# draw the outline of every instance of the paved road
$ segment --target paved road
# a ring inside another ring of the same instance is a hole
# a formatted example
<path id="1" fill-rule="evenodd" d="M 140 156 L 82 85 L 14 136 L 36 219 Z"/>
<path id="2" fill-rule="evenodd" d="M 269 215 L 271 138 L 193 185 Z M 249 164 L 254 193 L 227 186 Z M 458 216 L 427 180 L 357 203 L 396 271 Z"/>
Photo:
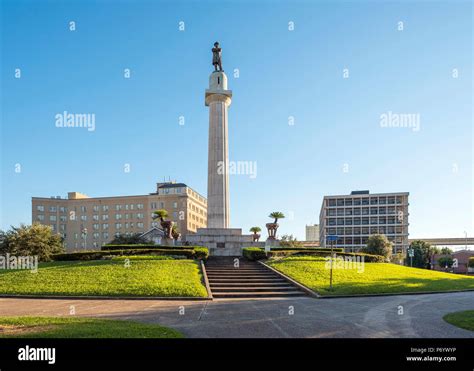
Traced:
<path id="1" fill-rule="evenodd" d="M 72 308 L 78 316 L 89 316 L 136 320 L 151 323 L 159 323 L 179 330 L 189 337 L 260 337 L 269 338 L 292 337 L 331 337 L 342 338 L 346 337 L 367 338 L 394 337 L 474 337 L 474 332 L 460 329 L 448 324 L 442 320 L 442 316 L 447 313 L 461 310 L 474 309 L 474 292 L 459 293 L 355 298 L 325 299 L 315 299 L 307 297 L 287 299 L 217 300 L 211 302 L 201 301 L 110 300 L 26 299 L 0 299 L 0 315 L 17 315 L 68 316 Z M 403 314 L 398 313 L 403 308 Z"/>

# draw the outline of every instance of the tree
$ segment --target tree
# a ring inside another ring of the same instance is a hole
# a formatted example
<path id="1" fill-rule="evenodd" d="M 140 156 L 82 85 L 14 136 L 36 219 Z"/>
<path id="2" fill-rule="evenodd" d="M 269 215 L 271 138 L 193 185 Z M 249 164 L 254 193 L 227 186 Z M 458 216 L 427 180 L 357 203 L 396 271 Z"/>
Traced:
<path id="1" fill-rule="evenodd" d="M 446 255 L 451 255 L 453 254 L 453 250 L 447 247 L 443 247 L 441 250 L 441 254 Z"/>
<path id="2" fill-rule="evenodd" d="M 303 247 L 303 244 L 301 242 L 297 241 L 297 238 L 295 237 L 291 234 L 292 235 L 283 235 L 280 242 L 280 246 L 285 247 L 299 248 Z"/>
<path id="3" fill-rule="evenodd" d="M 259 233 L 261 230 L 261 228 L 257 226 L 255 226 L 250 228 L 250 232 L 253 232 L 253 236 L 252 234 L 253 240 L 254 242 L 258 241 L 260 238 L 261 237 Z"/>
<path id="4" fill-rule="evenodd" d="M 119 245 L 138 244 L 154 244 L 145 238 L 141 237 L 141 233 L 136 233 L 134 234 L 120 234 L 116 235 L 112 241 L 108 244 L 115 245 Z"/>
<path id="5" fill-rule="evenodd" d="M 11 227 L 11 229 L 7 231 L 0 231 L 0 252 L 4 254 L 8 253 L 17 256 L 38 256 L 39 261 L 50 261 L 52 254 L 60 253 L 64 251 L 63 240 L 60 235 L 53 232 L 51 227 L 38 223 L 34 223 L 31 225 L 26 225 L 22 224 L 18 227 Z"/>
<path id="6" fill-rule="evenodd" d="M 278 223 L 278 219 L 282 219 L 286 217 L 285 216 L 282 212 L 276 211 L 269 214 L 269 217 L 274 219 L 274 223 L 267 223 L 266 226 L 268 231 L 269 237 L 267 237 L 273 241 L 276 237 L 276 233 L 279 226 Z"/>
<path id="7" fill-rule="evenodd" d="M 160 209 L 153 212 L 154 216 L 154 218 L 159 218 L 160 220 L 160 224 L 163 229 L 165 238 L 172 239 L 172 229 L 173 223 L 174 222 L 165 220 L 168 216 L 168 212 L 164 209 Z"/>
<path id="8" fill-rule="evenodd" d="M 412 259 L 413 263 L 413 267 L 423 268 L 427 269 L 431 269 L 433 255 L 440 253 L 440 248 L 433 246 L 426 242 L 421 240 L 415 240 L 410 245 L 410 249 L 413 249 L 414 255 Z M 407 251 L 407 262 L 410 262 L 410 258 Z"/>
<path id="9" fill-rule="evenodd" d="M 392 254 L 393 247 L 392 243 L 388 240 L 386 236 L 382 234 L 374 234 L 369 236 L 366 247 L 362 248 L 361 251 L 368 254 L 379 255 L 384 256 L 388 261 Z"/>
<path id="10" fill-rule="evenodd" d="M 454 262 L 454 260 L 452 256 L 443 256 L 438 259 L 438 263 L 441 268 L 450 268 L 453 266 Z"/>

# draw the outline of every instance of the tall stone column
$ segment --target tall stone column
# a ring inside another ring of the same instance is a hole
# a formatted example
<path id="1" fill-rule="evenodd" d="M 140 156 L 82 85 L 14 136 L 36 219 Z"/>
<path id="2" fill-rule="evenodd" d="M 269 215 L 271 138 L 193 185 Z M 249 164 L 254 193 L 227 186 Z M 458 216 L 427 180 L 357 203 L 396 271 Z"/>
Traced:
<path id="1" fill-rule="evenodd" d="M 229 228 L 230 224 L 229 213 L 229 176 L 228 171 L 229 167 L 228 150 L 228 115 L 227 110 L 231 103 L 232 91 L 227 90 L 227 77 L 223 71 L 215 71 L 210 75 L 209 82 L 209 88 L 205 93 L 205 105 L 209 107 L 209 142 L 208 163 L 207 228 Z"/>

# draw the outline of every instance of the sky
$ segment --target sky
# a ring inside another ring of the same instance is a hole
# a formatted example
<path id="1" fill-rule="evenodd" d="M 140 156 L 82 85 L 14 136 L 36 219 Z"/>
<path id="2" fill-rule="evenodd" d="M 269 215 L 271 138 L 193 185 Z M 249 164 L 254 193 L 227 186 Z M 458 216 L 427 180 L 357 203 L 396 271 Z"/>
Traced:
<path id="1" fill-rule="evenodd" d="M 218 40 L 222 46 L 223 65 L 233 97 L 229 112 L 229 160 L 256 165 L 257 173 L 230 175 L 231 225 L 247 231 L 251 226 L 264 226 L 271 211 L 282 211 L 287 217 L 280 221 L 279 234 L 292 234 L 304 241 L 306 224 L 318 223 L 323 196 L 348 194 L 353 190 L 369 190 L 373 193 L 409 192 L 409 238 L 473 236 L 473 77 L 472 2 L 454 1 L 419 2 L 327 1 L 46 1 L 1 0 L 1 202 L 0 229 L 31 222 L 31 197 L 67 196 L 67 192 L 76 191 L 93 197 L 145 194 L 155 191 L 156 183 L 165 178 L 183 182 L 205 196 L 207 192 L 208 109 L 204 104 L 204 94 L 212 68 L 212 44 Z M 95 129 L 56 127 L 56 115 L 63 112 L 95 114 Z M 396 115 L 414 118 L 408 127 L 397 127 Z M 381 119 L 392 112 L 389 122 Z"/>

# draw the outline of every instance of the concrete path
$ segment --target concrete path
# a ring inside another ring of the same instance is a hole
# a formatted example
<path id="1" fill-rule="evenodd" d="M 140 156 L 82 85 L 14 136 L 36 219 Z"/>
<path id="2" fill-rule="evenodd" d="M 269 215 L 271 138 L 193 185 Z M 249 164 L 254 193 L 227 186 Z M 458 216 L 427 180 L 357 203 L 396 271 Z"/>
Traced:
<path id="1" fill-rule="evenodd" d="M 474 292 L 459 293 L 355 298 L 325 299 L 315 299 L 307 297 L 295 298 L 217 300 L 211 302 L 201 301 L 108 300 L 28 299 L 0 299 L 0 316 L 23 316 L 27 315 L 54 316 L 69 316 L 71 311 L 75 311 L 75 315 L 135 320 L 151 323 L 159 323 L 179 330 L 189 337 L 215 338 L 220 337 L 286 338 L 295 337 L 353 337 L 360 338 L 411 337 L 432 337 L 436 338 L 455 337 L 474 337 L 474 332 L 463 330 L 448 324 L 441 319 L 444 314 L 456 311 L 474 309 Z"/>

